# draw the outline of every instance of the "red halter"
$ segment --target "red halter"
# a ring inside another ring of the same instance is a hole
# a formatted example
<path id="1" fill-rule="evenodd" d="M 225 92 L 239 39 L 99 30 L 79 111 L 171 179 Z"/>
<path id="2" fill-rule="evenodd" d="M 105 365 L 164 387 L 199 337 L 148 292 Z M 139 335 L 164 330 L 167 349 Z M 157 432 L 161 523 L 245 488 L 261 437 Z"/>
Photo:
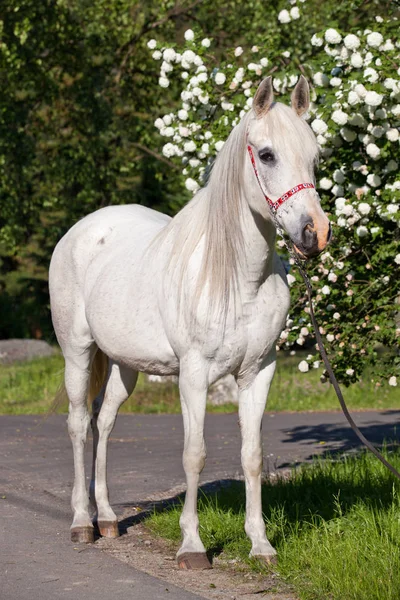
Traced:
<path id="1" fill-rule="evenodd" d="M 280 206 L 287 200 L 292 196 L 301 190 L 311 188 L 315 188 L 314 184 L 310 183 L 301 183 L 296 186 L 288 191 L 275 201 L 272 201 L 265 193 L 262 186 L 258 173 L 253 152 L 251 146 L 247 145 L 248 152 L 250 157 L 254 172 L 261 190 L 263 194 L 273 213 L 275 213 Z"/>

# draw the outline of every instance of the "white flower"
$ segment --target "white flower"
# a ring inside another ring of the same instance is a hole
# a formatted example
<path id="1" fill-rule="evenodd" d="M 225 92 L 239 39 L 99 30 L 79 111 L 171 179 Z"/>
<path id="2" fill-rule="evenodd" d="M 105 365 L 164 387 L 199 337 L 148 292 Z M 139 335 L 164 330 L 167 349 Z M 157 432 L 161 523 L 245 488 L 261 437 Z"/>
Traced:
<path id="1" fill-rule="evenodd" d="M 397 378 L 394 376 L 393 376 L 389 378 L 388 383 L 391 386 L 396 387 L 397 385 Z"/>
<path id="2" fill-rule="evenodd" d="M 337 312 L 336 311 L 333 315 L 333 317 L 335 320 L 339 320 L 340 318 L 340 314 Z"/>
<path id="3" fill-rule="evenodd" d="M 345 176 L 343 172 L 340 169 L 336 169 L 333 174 L 333 178 L 336 183 L 341 184 L 345 181 Z"/>
<path id="4" fill-rule="evenodd" d="M 299 8 L 297 6 L 293 6 L 295 7 L 291 8 L 290 13 L 291 18 L 295 20 L 299 18 L 300 16 Z"/>
<path id="5" fill-rule="evenodd" d="M 157 43 L 155 39 L 152 39 L 147 42 L 147 43 L 148 48 L 151 49 L 155 49 L 157 45 Z"/>
<path id="6" fill-rule="evenodd" d="M 394 261 L 395 263 L 400 265 L 400 254 L 397 254 L 395 258 L 394 257 Z"/>
<path id="7" fill-rule="evenodd" d="M 390 160 L 386 166 L 386 171 L 390 172 L 391 171 L 396 171 L 398 168 L 398 164 L 396 161 L 392 160 Z"/>
<path id="8" fill-rule="evenodd" d="M 175 133 L 175 131 L 173 127 L 165 127 L 160 130 L 161 135 L 162 135 L 165 137 L 173 137 Z"/>
<path id="9" fill-rule="evenodd" d="M 383 96 L 374 91 L 368 91 L 365 96 L 364 100 L 365 104 L 369 105 L 370 106 L 378 106 L 382 103 Z"/>
<path id="10" fill-rule="evenodd" d="M 327 334 L 326 338 L 328 342 L 333 342 L 335 338 L 333 334 Z"/>
<path id="11" fill-rule="evenodd" d="M 194 152 L 196 149 L 196 145 L 194 141 L 193 140 L 189 140 L 191 141 L 185 142 L 184 147 L 184 151 L 187 152 Z"/>
<path id="12" fill-rule="evenodd" d="M 357 49 L 360 45 L 360 41 L 358 37 L 356 35 L 352 34 L 348 34 L 343 40 L 344 44 L 349 50 L 353 50 Z"/>
<path id="13" fill-rule="evenodd" d="M 290 273 L 286 275 L 288 284 L 290 287 L 296 280 L 296 278 L 292 275 Z"/>
<path id="14" fill-rule="evenodd" d="M 386 132 L 386 136 L 389 141 L 394 142 L 398 140 L 400 135 L 398 129 L 392 128 Z"/>
<path id="15" fill-rule="evenodd" d="M 223 141 L 219 141 L 214 144 L 216 145 L 214 145 L 218 153 L 223 147 L 225 142 Z"/>
<path id="16" fill-rule="evenodd" d="M 235 48 L 234 54 L 237 58 L 238 57 L 243 53 L 243 48 L 239 46 Z"/>
<path id="17" fill-rule="evenodd" d="M 360 238 L 363 237 L 367 236 L 369 232 L 366 226 L 361 225 L 357 227 L 356 232 L 356 233 Z"/>
<path id="18" fill-rule="evenodd" d="M 323 39 L 316 34 L 314 34 L 311 39 L 311 44 L 314 46 L 319 47 L 323 45 Z"/>
<path id="19" fill-rule="evenodd" d="M 332 187 L 331 192 L 336 196 L 342 196 L 344 192 L 344 190 L 343 186 L 336 184 Z"/>
<path id="20" fill-rule="evenodd" d="M 382 126 L 376 125 L 372 127 L 371 132 L 374 137 L 379 138 L 384 134 L 385 130 Z"/>
<path id="21" fill-rule="evenodd" d="M 343 111 L 339 109 L 333 112 L 331 117 L 334 122 L 340 125 L 344 125 L 347 123 L 348 119 L 348 115 Z"/>
<path id="22" fill-rule="evenodd" d="M 360 68 L 363 66 L 364 62 L 362 57 L 360 53 L 356 52 L 351 56 L 350 61 L 351 65 L 356 68 Z"/>
<path id="23" fill-rule="evenodd" d="M 152 58 L 155 60 L 157 60 L 161 59 L 162 55 L 161 51 L 157 50 L 152 54 Z"/>
<path id="24" fill-rule="evenodd" d="M 191 50 L 185 50 L 182 55 L 181 58 L 182 65 L 184 68 L 188 68 L 184 64 L 190 65 L 189 66 L 194 63 L 196 56 L 196 54 Z"/>
<path id="25" fill-rule="evenodd" d="M 371 67 L 369 67 L 364 70 L 364 78 L 371 83 L 374 83 L 378 81 L 379 77 L 379 75 L 375 69 Z"/>
<path id="26" fill-rule="evenodd" d="M 172 121 L 172 119 L 171 115 L 168 114 L 163 117 L 163 121 L 166 126 L 167 126 L 171 125 Z"/>
<path id="27" fill-rule="evenodd" d="M 398 116 L 400 115 L 400 104 L 397 104 L 391 108 L 391 111 L 393 115 Z"/>
<path id="28" fill-rule="evenodd" d="M 193 179 L 192 178 L 188 178 L 185 182 L 185 187 L 190 191 L 196 192 L 199 188 L 200 187 L 198 183 Z"/>
<path id="29" fill-rule="evenodd" d="M 320 361 L 314 361 L 313 364 L 313 368 L 318 369 L 320 365 Z"/>
<path id="30" fill-rule="evenodd" d="M 193 41 L 194 39 L 194 34 L 193 30 L 189 29 L 185 31 L 184 36 L 187 41 Z"/>
<path id="31" fill-rule="evenodd" d="M 371 32 L 367 37 L 366 41 L 369 46 L 374 47 L 378 47 L 382 44 L 383 40 L 383 36 L 380 33 L 376 32 Z"/>
<path id="32" fill-rule="evenodd" d="M 321 134 L 322 135 L 327 132 L 328 128 L 327 124 L 321 119 L 316 118 L 318 119 L 314 119 L 311 125 L 312 130 L 317 134 Z"/>
<path id="33" fill-rule="evenodd" d="M 365 203 L 360 203 L 358 206 L 358 211 L 361 215 L 365 216 L 369 214 L 371 210 L 371 206 L 368 204 L 364 202 Z"/>
<path id="34" fill-rule="evenodd" d="M 329 43 L 333 44 L 337 44 L 341 42 L 342 38 L 342 37 L 339 32 L 332 28 L 329 28 L 325 33 L 325 40 Z"/>
<path id="35" fill-rule="evenodd" d="M 354 91 L 353 90 L 349 92 L 347 100 L 348 104 L 349 104 L 352 106 L 353 106 L 359 103 L 360 101 L 358 94 Z"/>
<path id="36" fill-rule="evenodd" d="M 334 272 L 330 272 L 328 276 L 328 280 L 334 283 L 337 281 L 337 276 Z"/>
<path id="37" fill-rule="evenodd" d="M 218 85 L 222 85 L 225 83 L 226 79 L 226 77 L 224 73 L 220 72 L 218 72 L 215 77 L 215 83 Z"/>
<path id="38" fill-rule="evenodd" d="M 340 129 L 340 133 L 344 140 L 348 142 L 351 142 L 355 140 L 357 136 L 356 132 L 346 127 L 344 127 Z"/>
<path id="39" fill-rule="evenodd" d="M 369 174 L 367 177 L 367 183 L 372 187 L 379 187 L 381 184 L 381 179 L 378 175 L 374 174 Z"/>
<path id="40" fill-rule="evenodd" d="M 302 372 L 304 373 L 309 371 L 309 366 L 307 362 L 308 361 L 302 360 L 298 365 L 298 369 Z"/>
<path id="41" fill-rule="evenodd" d="M 269 63 L 269 62 L 268 58 L 264 57 L 260 59 L 260 65 L 263 67 L 267 67 Z"/>
<path id="42" fill-rule="evenodd" d="M 157 127 L 159 129 L 163 128 L 165 124 L 162 118 L 157 118 L 154 123 L 155 127 Z"/>
<path id="43" fill-rule="evenodd" d="M 168 62 L 172 62 L 176 58 L 176 54 L 175 50 L 171 48 L 166 48 L 163 53 L 163 57 L 164 61 Z"/>
<path id="44" fill-rule="evenodd" d="M 168 157 L 168 158 L 173 156 L 177 154 L 176 153 L 177 148 L 174 144 L 170 143 L 168 143 L 163 146 L 162 152 L 164 156 Z"/>
<path id="45" fill-rule="evenodd" d="M 187 120 L 188 118 L 188 112 L 186 110 L 182 109 L 178 111 L 178 118 L 181 120 Z"/>
<path id="46" fill-rule="evenodd" d="M 337 198 L 336 198 L 335 202 L 335 206 L 338 211 L 341 211 L 345 205 L 346 203 L 346 202 L 345 198 L 341 197 Z"/>
<path id="47" fill-rule="evenodd" d="M 377 159 L 380 155 L 381 152 L 379 147 L 375 144 L 373 143 L 369 143 L 366 147 L 366 151 L 369 156 L 374 159 Z"/>
<path id="48" fill-rule="evenodd" d="M 346 370 L 346 374 L 350 376 L 352 376 L 354 373 L 354 369 L 350 368 Z"/>
<path id="49" fill-rule="evenodd" d="M 164 77 L 160 77 L 159 80 L 159 84 L 162 88 L 166 88 L 168 87 L 170 83 L 168 78 Z"/>
<path id="50" fill-rule="evenodd" d="M 329 286 L 325 285 L 326 286 L 323 286 L 321 290 L 322 294 L 327 295 L 329 295 L 331 290 Z"/>
<path id="51" fill-rule="evenodd" d="M 397 204 L 390 204 L 385 208 L 387 208 L 387 212 L 390 214 L 395 214 L 399 209 L 399 205 Z"/>
<path id="52" fill-rule="evenodd" d="M 202 46 L 206 48 L 209 48 L 211 44 L 211 40 L 208 38 L 204 38 L 201 43 Z"/>
<path id="53" fill-rule="evenodd" d="M 327 75 L 321 72 L 318 72 L 313 75 L 313 80 L 316 85 L 321 86 L 327 86 L 329 83 L 329 79 Z"/>
<path id="54" fill-rule="evenodd" d="M 362 84 L 356 84 L 354 88 L 354 90 L 358 95 L 361 99 L 364 99 L 367 93 L 367 91 L 364 85 Z"/>
<path id="55" fill-rule="evenodd" d="M 282 9 L 278 15 L 278 20 L 282 23 L 288 23 L 292 20 L 291 19 L 289 12 L 285 9 L 283 11 Z"/>
<path id="56" fill-rule="evenodd" d="M 258 64 L 256 63 L 250 63 L 247 65 L 247 69 L 250 71 L 255 71 L 256 73 L 259 69 L 260 68 Z"/>
<path id="57" fill-rule="evenodd" d="M 332 187 L 333 183 L 332 180 L 331 180 L 327 178 L 322 178 L 319 182 L 319 183 L 318 187 L 321 189 L 328 190 Z"/>
<path id="58" fill-rule="evenodd" d="M 330 85 L 333 87 L 339 87 L 341 85 L 342 81 L 343 80 L 339 77 L 332 77 L 330 80 Z"/>

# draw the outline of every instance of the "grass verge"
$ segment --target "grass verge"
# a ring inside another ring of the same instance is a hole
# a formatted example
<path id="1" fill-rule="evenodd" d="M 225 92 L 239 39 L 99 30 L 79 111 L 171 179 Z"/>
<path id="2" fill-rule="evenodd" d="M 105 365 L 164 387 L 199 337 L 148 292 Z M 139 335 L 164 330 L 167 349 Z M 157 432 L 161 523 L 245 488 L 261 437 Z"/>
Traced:
<path id="1" fill-rule="evenodd" d="M 347 457 L 337 461 L 326 459 L 294 471 L 291 478 L 263 484 L 263 507 L 268 537 L 278 551 L 278 566 L 274 567 L 283 583 L 289 584 L 301 600 L 398 600 L 400 596 L 400 504 L 397 485 L 383 466 L 372 455 L 363 453 L 356 457 Z M 250 544 L 244 533 L 244 484 L 235 481 L 229 488 L 221 490 L 216 496 L 209 498 L 202 497 L 199 502 L 200 532 L 207 549 L 229 560 L 237 559 L 257 571 L 269 569 L 248 558 Z M 152 516 L 144 523 L 156 534 L 177 542 L 180 538 L 179 523 L 180 508 L 176 507 Z M 400 452 L 384 453 L 395 466 L 400 467 Z"/>
<path id="2" fill-rule="evenodd" d="M 49 358 L 44 358 L 5 366 L 0 364 L 0 414 L 31 414 L 46 413 L 50 408 L 57 390 L 63 379 L 64 362 L 60 354 Z M 278 366 L 269 396 L 267 410 L 276 412 L 280 411 L 339 410 L 339 405 L 332 386 L 328 383 L 322 384 L 319 380 L 319 371 L 315 370 L 304 374 L 300 373 L 297 367 L 300 358 L 282 355 L 278 356 Z M 150 382 L 141 374 L 135 392 L 121 408 L 121 412 L 130 413 L 180 413 L 179 393 L 177 385 L 171 382 L 159 384 Z M 400 409 L 400 395 L 395 387 L 376 387 L 376 383 L 366 374 L 363 380 L 343 390 L 346 401 L 351 409 Z M 208 405 L 208 411 L 212 413 L 237 411 L 234 404 L 218 406 Z M 59 412 L 66 412 L 67 404 L 59 406 Z"/>

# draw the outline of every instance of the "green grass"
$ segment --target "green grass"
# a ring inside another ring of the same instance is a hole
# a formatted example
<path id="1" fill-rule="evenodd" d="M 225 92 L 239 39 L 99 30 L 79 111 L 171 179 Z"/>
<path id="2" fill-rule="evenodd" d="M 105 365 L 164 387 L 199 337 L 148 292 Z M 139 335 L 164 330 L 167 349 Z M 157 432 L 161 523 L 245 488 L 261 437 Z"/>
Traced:
<path id="1" fill-rule="evenodd" d="M 338 461 L 324 460 L 294 471 L 291 479 L 263 484 L 263 507 L 268 537 L 278 551 L 278 566 L 271 568 L 278 573 L 281 583 L 289 585 L 301 600 L 400 600 L 400 504 L 398 488 L 390 474 L 372 455 L 364 453 L 357 457 L 348 457 Z M 227 560 L 237 559 L 258 572 L 269 572 L 267 568 L 248 558 L 250 544 L 244 533 L 244 484 L 235 481 L 229 488 L 222 489 L 216 496 L 208 498 L 202 497 L 199 502 L 200 533 L 207 549 Z M 176 507 L 151 516 L 145 523 L 156 534 L 176 542 L 176 548 L 180 539 L 179 520 L 180 508 Z M 389 453 L 389 459 L 400 468 L 400 452 Z"/>
<path id="2" fill-rule="evenodd" d="M 50 358 L 37 359 L 32 361 L 5 366 L 0 365 L 0 414 L 33 414 L 46 413 L 50 408 L 57 390 L 62 381 L 64 364 L 61 356 L 57 355 Z M 331 384 L 322 384 L 319 380 L 320 371 L 314 370 L 304 374 L 300 373 L 297 366 L 301 356 L 290 357 L 282 354 L 278 358 L 278 365 L 268 401 L 267 410 L 276 412 L 280 411 L 339 410 L 339 405 Z M 180 413 L 178 386 L 171 382 L 163 384 L 150 383 L 140 374 L 135 392 L 121 408 L 121 412 L 130 413 Z M 400 397 L 397 388 L 387 386 L 377 388 L 367 375 L 362 381 L 343 390 L 346 401 L 351 409 L 392 409 L 400 408 Z M 234 412 L 237 408 L 232 404 L 220 406 L 208 406 L 209 412 Z M 58 410 L 64 412 L 68 409 L 65 402 Z"/>

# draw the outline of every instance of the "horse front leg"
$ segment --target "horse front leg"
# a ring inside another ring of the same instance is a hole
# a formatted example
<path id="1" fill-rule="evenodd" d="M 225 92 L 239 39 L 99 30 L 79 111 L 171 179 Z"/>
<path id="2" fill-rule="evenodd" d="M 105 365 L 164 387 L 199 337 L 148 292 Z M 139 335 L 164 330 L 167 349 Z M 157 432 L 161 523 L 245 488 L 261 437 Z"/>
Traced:
<path id="1" fill-rule="evenodd" d="M 197 356 L 191 360 L 187 357 L 186 361 L 181 361 L 179 382 L 184 428 L 184 438 L 183 465 L 186 477 L 187 488 L 183 510 L 180 519 L 180 524 L 183 541 L 177 553 L 178 566 L 183 569 L 210 569 L 211 565 L 207 557 L 205 548 L 199 536 L 199 522 L 197 510 L 197 500 L 199 476 L 205 465 L 206 453 L 205 443 L 203 434 L 207 392 L 206 372 L 199 368 L 199 361 Z"/>
<path id="2" fill-rule="evenodd" d="M 265 526 L 262 515 L 261 488 L 262 460 L 262 450 L 261 431 L 262 421 L 269 389 L 275 370 L 275 354 L 266 360 L 263 367 L 250 387 L 240 391 L 239 398 L 239 420 L 242 438 L 241 460 L 245 478 L 246 496 L 246 509 L 245 530 L 252 543 L 250 556 L 257 557 L 269 562 L 275 557 L 276 551 L 269 542 L 266 536 Z"/>

